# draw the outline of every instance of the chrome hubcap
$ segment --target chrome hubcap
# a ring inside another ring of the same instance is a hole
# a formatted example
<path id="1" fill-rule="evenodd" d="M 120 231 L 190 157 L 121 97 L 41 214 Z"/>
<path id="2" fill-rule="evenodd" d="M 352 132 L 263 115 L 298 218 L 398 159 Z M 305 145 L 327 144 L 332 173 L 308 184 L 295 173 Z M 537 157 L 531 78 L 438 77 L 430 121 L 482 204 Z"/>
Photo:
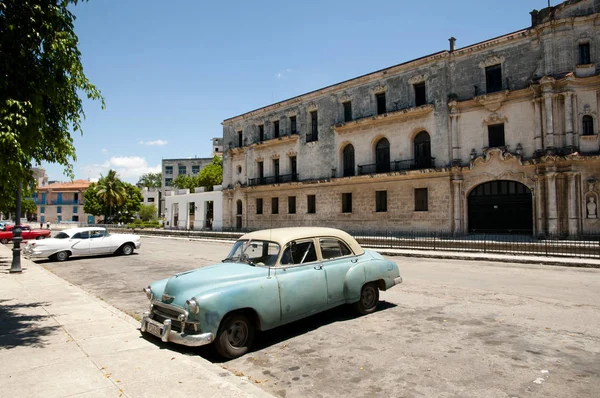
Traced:
<path id="1" fill-rule="evenodd" d="M 234 347 L 239 347 L 243 346 L 246 342 L 248 334 L 248 328 L 246 324 L 242 321 L 238 321 L 232 324 L 231 324 L 227 332 L 228 340 L 230 344 Z"/>

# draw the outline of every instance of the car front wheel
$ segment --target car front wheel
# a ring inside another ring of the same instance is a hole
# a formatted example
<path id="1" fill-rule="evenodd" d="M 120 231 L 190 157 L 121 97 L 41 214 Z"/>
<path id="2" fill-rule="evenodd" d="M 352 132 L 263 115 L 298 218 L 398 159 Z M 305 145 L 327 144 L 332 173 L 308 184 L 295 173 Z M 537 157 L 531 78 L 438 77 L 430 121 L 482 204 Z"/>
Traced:
<path id="1" fill-rule="evenodd" d="M 215 347 L 218 353 L 223 357 L 229 359 L 233 359 L 241 356 L 247 353 L 253 343 L 255 331 L 253 325 L 247 316 L 241 313 L 233 313 L 225 317 L 221 324 L 215 340 Z"/>
<path id="2" fill-rule="evenodd" d="M 368 283 L 363 286 L 361 290 L 361 295 L 359 301 L 353 305 L 357 312 L 362 315 L 366 315 L 372 313 L 376 310 L 377 305 L 379 301 L 379 291 L 378 287 L 376 283 Z"/>
<path id="3" fill-rule="evenodd" d="M 133 253 L 134 249 L 133 245 L 128 243 L 129 244 L 124 244 L 121 248 L 121 253 L 124 255 L 130 255 Z"/>
<path id="4" fill-rule="evenodd" d="M 65 251 L 62 251 L 57 253 L 53 256 L 56 261 L 64 261 L 68 259 L 69 255 L 69 253 Z"/>
<path id="5" fill-rule="evenodd" d="M 5 244 L 9 243 L 9 239 L 5 238 L 2 238 L 0 241 L 0 243 Z"/>

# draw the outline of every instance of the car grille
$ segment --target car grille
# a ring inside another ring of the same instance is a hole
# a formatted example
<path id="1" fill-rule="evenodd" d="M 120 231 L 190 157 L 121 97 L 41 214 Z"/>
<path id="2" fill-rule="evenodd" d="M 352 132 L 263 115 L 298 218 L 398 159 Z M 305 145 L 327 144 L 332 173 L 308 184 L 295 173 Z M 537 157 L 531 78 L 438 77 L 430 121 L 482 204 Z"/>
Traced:
<path id="1" fill-rule="evenodd" d="M 158 322 L 163 323 L 165 319 L 170 319 L 172 323 L 171 329 L 178 332 L 195 333 L 199 331 L 196 323 L 187 321 L 181 321 L 177 318 L 182 314 L 185 314 L 185 312 L 182 308 L 181 310 L 174 308 L 171 306 L 167 307 L 155 302 L 152 308 L 152 319 Z"/>

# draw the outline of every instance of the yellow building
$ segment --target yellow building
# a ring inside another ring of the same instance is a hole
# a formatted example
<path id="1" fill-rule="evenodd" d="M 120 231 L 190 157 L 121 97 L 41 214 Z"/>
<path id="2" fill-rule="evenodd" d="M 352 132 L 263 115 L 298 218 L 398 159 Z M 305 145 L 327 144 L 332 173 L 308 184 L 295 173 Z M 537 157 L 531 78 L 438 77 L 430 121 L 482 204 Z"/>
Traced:
<path id="1" fill-rule="evenodd" d="M 69 222 L 93 224 L 97 222 L 96 217 L 85 213 L 83 209 L 84 201 L 84 194 L 91 182 L 87 180 L 77 180 L 70 182 L 58 182 L 38 187 L 36 194 L 34 194 L 34 200 L 37 205 L 38 220 L 42 223 L 53 223 Z"/>

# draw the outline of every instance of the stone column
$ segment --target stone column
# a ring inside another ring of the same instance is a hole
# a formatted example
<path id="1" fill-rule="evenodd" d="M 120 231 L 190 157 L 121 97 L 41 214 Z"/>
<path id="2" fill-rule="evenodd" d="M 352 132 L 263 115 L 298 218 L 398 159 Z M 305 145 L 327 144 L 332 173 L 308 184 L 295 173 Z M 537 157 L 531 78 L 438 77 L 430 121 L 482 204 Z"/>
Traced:
<path id="1" fill-rule="evenodd" d="M 454 198 L 453 202 L 454 212 L 454 233 L 463 233 L 462 222 L 463 219 L 461 210 L 462 206 L 461 195 L 463 179 L 454 179 L 452 180 L 454 192 L 453 198 Z"/>
<path id="2" fill-rule="evenodd" d="M 557 172 L 546 172 L 547 194 L 547 208 L 548 230 L 548 234 L 558 234 L 558 220 L 557 203 L 556 186 L 556 182 Z"/>
<path id="3" fill-rule="evenodd" d="M 227 195 L 227 208 L 228 206 L 227 213 L 226 211 L 227 217 L 228 227 L 232 228 L 235 226 L 232 222 L 232 215 L 233 211 L 232 206 L 233 196 L 232 192 L 228 192 Z"/>
<path id="4" fill-rule="evenodd" d="M 535 148 L 536 152 L 543 151 L 542 135 L 541 112 L 540 99 L 535 97 L 532 101 L 534 104 L 534 109 L 535 131 L 534 139 L 535 143 Z"/>
<path id="5" fill-rule="evenodd" d="M 568 232 L 570 237 L 577 236 L 579 232 L 578 229 L 578 223 L 577 210 L 579 201 L 578 200 L 576 187 L 577 185 L 577 176 L 578 174 L 574 172 L 570 172 L 568 175 Z"/>
<path id="6" fill-rule="evenodd" d="M 567 148 L 574 148 L 573 129 L 573 116 L 572 95 L 571 91 L 564 94 L 565 100 L 565 126 L 566 144 Z"/>
<path id="7" fill-rule="evenodd" d="M 553 122 L 553 94 L 546 92 L 544 95 L 545 106 L 546 122 L 546 127 L 545 131 L 546 139 L 546 149 L 554 149 L 555 147 L 554 139 Z"/>
<path id="8" fill-rule="evenodd" d="M 535 187 L 534 198 L 536 202 L 535 210 L 536 210 L 535 220 L 536 222 L 536 234 L 540 235 L 545 233 L 545 227 L 543 215 L 544 204 L 543 185 L 544 180 L 542 174 L 537 174 L 535 182 L 536 186 Z"/>

